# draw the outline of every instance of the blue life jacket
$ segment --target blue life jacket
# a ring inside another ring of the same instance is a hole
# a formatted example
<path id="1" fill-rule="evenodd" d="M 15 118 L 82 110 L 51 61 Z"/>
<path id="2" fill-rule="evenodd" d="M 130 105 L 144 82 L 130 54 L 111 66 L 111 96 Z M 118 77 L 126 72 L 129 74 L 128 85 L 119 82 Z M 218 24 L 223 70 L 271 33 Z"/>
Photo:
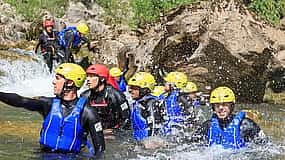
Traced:
<path id="1" fill-rule="evenodd" d="M 185 116 L 181 108 L 178 103 L 178 99 L 177 98 L 179 94 L 179 90 L 174 90 L 166 97 L 164 97 L 164 102 L 166 111 L 166 115 L 167 119 L 162 130 L 162 133 L 165 134 L 171 134 L 173 124 L 174 125 L 180 126 L 184 124 L 183 123 L 185 118 Z"/>
<path id="2" fill-rule="evenodd" d="M 240 125 L 245 116 L 245 112 L 239 112 L 233 119 L 230 123 L 228 127 L 223 130 L 220 128 L 218 120 L 215 116 L 211 120 L 211 126 L 208 131 L 208 142 L 209 146 L 213 145 L 214 144 L 221 144 L 225 149 L 230 148 L 234 149 L 238 149 L 245 146 L 245 142 L 244 141 L 240 136 Z"/>
<path id="3" fill-rule="evenodd" d="M 80 123 L 80 119 L 82 110 L 83 110 L 86 99 L 85 97 L 81 97 L 72 111 L 68 116 L 64 117 L 62 116 L 61 100 L 57 98 L 54 98 L 53 101 L 52 105 L 51 110 L 48 115 L 45 119 L 43 123 L 42 131 L 40 137 L 40 144 L 41 144 L 50 148 L 54 151 L 58 150 L 68 152 L 73 152 L 77 153 L 80 152 L 83 130 Z"/>
<path id="4" fill-rule="evenodd" d="M 77 27 L 69 27 L 65 29 L 64 29 L 58 33 L 59 45 L 59 46 L 63 47 L 65 49 L 67 47 L 67 43 L 64 36 L 66 32 L 73 32 L 74 36 L 74 41 L 73 39 L 72 47 L 76 47 L 80 44 L 81 40 L 81 37 L 80 37 L 78 32 L 76 28 Z"/>
<path id="5" fill-rule="evenodd" d="M 157 97 L 149 95 L 151 96 L 146 96 L 139 100 L 135 100 L 133 104 L 133 106 L 131 110 L 131 116 L 130 116 L 132 124 L 133 132 L 133 136 L 134 140 L 139 141 L 140 141 L 146 138 L 149 134 L 149 129 L 150 131 L 148 124 L 147 119 L 144 118 L 141 113 L 141 108 L 145 106 L 143 106 L 139 103 L 148 99 L 154 99 Z"/>
<path id="6" fill-rule="evenodd" d="M 124 77 L 125 76 L 120 76 L 119 82 L 118 80 L 117 82 L 119 86 L 120 90 L 120 91 L 125 92 L 127 89 L 127 83 Z"/>

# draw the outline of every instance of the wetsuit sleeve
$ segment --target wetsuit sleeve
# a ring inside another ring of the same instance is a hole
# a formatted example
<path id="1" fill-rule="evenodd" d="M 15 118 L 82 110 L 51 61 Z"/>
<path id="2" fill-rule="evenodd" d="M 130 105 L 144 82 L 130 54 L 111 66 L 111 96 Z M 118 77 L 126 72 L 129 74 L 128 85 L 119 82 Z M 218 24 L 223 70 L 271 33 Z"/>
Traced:
<path id="1" fill-rule="evenodd" d="M 90 135 L 92 142 L 93 145 L 92 145 L 95 152 L 94 154 L 97 155 L 99 155 L 104 152 L 105 148 L 105 143 L 104 139 L 103 128 L 101 122 L 99 121 L 97 113 L 96 114 L 95 110 L 92 110 L 86 106 L 85 105 L 84 111 L 82 114 L 82 122 L 85 134 L 86 133 L 90 133 Z"/>
<path id="2" fill-rule="evenodd" d="M 52 98 L 40 97 L 42 98 L 30 98 L 24 97 L 14 93 L 8 93 L 0 92 L 0 101 L 1 101 L 9 105 L 20 108 L 24 108 L 31 111 L 37 111 L 46 116 L 47 114 L 50 110 L 51 106 Z"/>
<path id="3" fill-rule="evenodd" d="M 267 138 L 259 126 L 252 120 L 248 118 L 245 118 L 241 123 L 240 128 L 240 132 L 241 136 L 244 140 L 246 142 L 262 143 L 266 143 L 268 140 Z"/>
<path id="4" fill-rule="evenodd" d="M 205 122 L 197 129 L 197 130 L 193 132 L 192 136 L 187 140 L 191 143 L 206 143 L 207 141 L 207 136 L 209 127 L 210 129 L 211 121 L 209 120 Z"/>
<path id="5" fill-rule="evenodd" d="M 115 116 L 118 116 L 121 121 L 121 122 L 118 123 L 124 124 L 122 126 L 126 125 L 127 126 L 130 121 L 129 122 L 130 112 L 130 108 L 127 100 L 124 94 L 114 89 L 112 89 L 112 92 L 113 96 L 114 96 L 112 101 L 114 109 L 114 110 L 119 114 Z"/>
<path id="6" fill-rule="evenodd" d="M 39 44 L 41 48 L 42 51 L 44 48 L 44 51 L 47 47 L 47 38 L 46 37 L 42 32 L 39 36 Z"/>

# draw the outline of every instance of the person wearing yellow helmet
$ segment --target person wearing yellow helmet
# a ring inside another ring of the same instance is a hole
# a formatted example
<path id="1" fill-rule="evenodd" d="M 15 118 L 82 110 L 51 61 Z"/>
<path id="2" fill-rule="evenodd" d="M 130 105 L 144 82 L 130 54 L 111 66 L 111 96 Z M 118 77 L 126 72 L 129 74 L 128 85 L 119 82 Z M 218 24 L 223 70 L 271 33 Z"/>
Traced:
<path id="1" fill-rule="evenodd" d="M 157 134 L 160 129 L 159 125 L 162 121 L 161 111 L 159 105 L 159 101 L 157 97 L 150 95 L 153 90 L 156 83 L 154 78 L 150 73 L 146 72 L 139 72 L 137 73 L 136 73 L 130 78 L 128 82 L 129 86 L 129 93 L 130 93 L 133 100 L 134 100 L 132 109 L 131 110 L 131 119 L 133 131 L 133 136 L 134 140 L 141 142 L 151 135 Z"/>
<path id="2" fill-rule="evenodd" d="M 65 54 L 64 57 L 65 57 L 64 61 L 67 62 L 74 62 L 74 59 L 73 54 L 76 54 L 80 49 L 82 44 L 87 43 L 87 46 L 90 51 L 93 48 L 90 46 L 90 42 L 89 40 L 86 36 L 89 32 L 89 28 L 86 23 L 80 23 L 75 27 L 73 26 L 65 28 L 58 33 L 59 44 L 60 48 L 64 53 Z M 71 50 L 74 50 L 74 53 L 71 53 Z"/>
<path id="3" fill-rule="evenodd" d="M 222 87 L 218 87 L 213 90 L 210 95 L 210 103 L 214 112 L 211 119 L 203 123 L 201 127 L 196 131 L 194 133 L 191 138 L 190 142 L 199 142 L 204 141 L 208 146 L 217 145 L 222 145 L 224 148 L 237 149 L 244 147 L 246 144 L 246 142 L 251 142 L 251 141 L 259 143 L 264 142 L 265 136 L 263 132 L 260 128 L 254 121 L 250 119 L 245 117 L 245 112 L 239 112 L 235 115 L 233 113 L 234 107 L 236 100 L 235 95 L 232 89 L 227 87 L 223 86 Z"/>
<path id="4" fill-rule="evenodd" d="M 79 153 L 82 146 L 83 133 L 89 133 L 93 143 L 94 152 L 91 152 L 95 155 L 100 155 L 105 149 L 105 142 L 102 127 L 98 117 L 87 107 L 86 98 L 77 96 L 77 91 L 83 84 L 86 78 L 86 74 L 83 68 L 76 64 L 68 63 L 63 63 L 56 68 L 55 73 L 55 77 L 52 83 L 55 97 L 41 97 L 33 98 L 23 97 L 14 93 L 8 93 L 0 92 L 0 101 L 15 107 L 22 107 L 28 110 L 40 112 L 44 119 L 40 135 L 40 147 L 43 152 L 68 153 Z"/>
<path id="5" fill-rule="evenodd" d="M 188 81 L 186 85 L 182 90 L 183 94 L 185 95 L 187 99 L 195 108 L 199 106 L 200 102 L 200 97 L 199 99 L 197 94 L 198 92 L 198 88 L 196 84 L 190 81 Z"/>
<path id="6" fill-rule="evenodd" d="M 186 86 L 187 82 L 187 77 L 185 73 L 181 72 L 170 72 L 165 76 L 164 80 L 166 81 L 165 86 L 165 94 L 161 95 L 160 98 L 163 102 L 163 107 L 165 111 L 165 114 L 164 112 L 166 118 L 163 130 L 163 134 L 167 135 L 171 135 L 176 133 L 176 129 L 183 130 L 184 127 L 180 127 L 185 125 L 187 119 L 187 123 L 192 120 L 193 120 L 195 116 L 192 104 L 188 101 L 186 96 L 185 96 L 181 90 Z"/>

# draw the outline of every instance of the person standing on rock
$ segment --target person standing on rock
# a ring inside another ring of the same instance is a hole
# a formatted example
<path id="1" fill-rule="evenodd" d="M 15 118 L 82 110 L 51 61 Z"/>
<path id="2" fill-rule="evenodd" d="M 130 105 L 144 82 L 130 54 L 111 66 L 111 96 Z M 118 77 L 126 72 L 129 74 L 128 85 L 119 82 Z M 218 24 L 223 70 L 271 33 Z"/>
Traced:
<path id="1" fill-rule="evenodd" d="M 85 23 L 81 23 L 74 27 L 68 27 L 64 29 L 58 33 L 59 43 L 60 49 L 64 51 L 65 55 L 64 61 L 67 62 L 74 62 L 74 59 L 73 54 L 74 54 L 78 53 L 80 49 L 82 44 L 87 43 L 87 46 L 90 51 L 91 49 L 90 42 L 88 38 L 85 36 L 87 35 L 89 31 L 89 27 Z"/>
<path id="2" fill-rule="evenodd" d="M 214 112 L 211 119 L 203 123 L 202 126 L 195 131 L 190 140 L 190 142 L 206 143 L 209 146 L 218 145 L 222 145 L 226 149 L 230 148 L 231 149 L 239 149 L 246 146 L 246 143 L 252 141 L 258 143 L 262 143 L 266 142 L 265 134 L 263 132 L 260 128 L 255 122 L 248 118 L 246 118 L 246 112 L 238 112 L 237 114 L 233 114 L 235 102 L 235 96 L 233 91 L 230 88 L 222 86 L 224 87 L 219 87 L 213 90 L 210 95 L 210 103 Z"/>
<path id="3" fill-rule="evenodd" d="M 59 46 L 58 45 L 58 40 L 57 33 L 58 32 L 54 31 L 54 21 L 51 19 L 46 19 L 45 21 L 44 19 L 43 26 L 44 30 L 43 31 L 39 36 L 39 41 L 36 47 L 35 51 L 37 54 L 39 46 L 40 48 L 41 54 L 43 55 L 44 59 L 50 70 L 51 73 L 52 71 L 52 61 L 56 54 L 56 52 Z"/>
<path id="4" fill-rule="evenodd" d="M 40 147 L 43 152 L 54 153 L 80 153 L 84 133 L 90 134 L 92 141 L 94 152 L 90 152 L 97 156 L 102 154 L 105 149 L 105 144 L 102 126 L 97 115 L 93 113 L 91 109 L 85 106 L 88 104 L 85 97 L 77 98 L 77 91 L 84 83 L 86 76 L 84 69 L 79 65 L 71 63 L 64 63 L 55 68 L 55 79 L 53 80 L 54 92 L 55 97 L 42 97 L 28 98 L 20 96 L 14 93 L 8 93 L 0 92 L 0 101 L 15 107 L 22 107 L 31 111 L 37 111 L 43 116 L 44 120 L 40 134 Z"/>

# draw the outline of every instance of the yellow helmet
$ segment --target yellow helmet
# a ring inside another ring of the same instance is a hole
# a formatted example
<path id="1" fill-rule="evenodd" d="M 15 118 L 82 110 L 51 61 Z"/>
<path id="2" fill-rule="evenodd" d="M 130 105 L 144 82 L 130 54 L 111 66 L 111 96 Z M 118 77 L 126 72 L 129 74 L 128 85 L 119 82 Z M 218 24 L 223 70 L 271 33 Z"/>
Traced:
<path id="1" fill-rule="evenodd" d="M 187 83 L 187 75 L 185 73 L 179 72 L 172 72 L 168 73 L 166 77 L 164 79 L 165 81 L 170 83 L 174 83 L 177 88 L 181 89 L 185 87 Z"/>
<path id="2" fill-rule="evenodd" d="M 197 92 L 198 90 L 197 85 L 194 83 L 189 81 L 188 83 L 187 81 L 186 87 L 185 87 L 181 90 L 186 93 L 188 93 Z"/>
<path id="3" fill-rule="evenodd" d="M 89 31 L 89 28 L 86 23 L 81 23 L 77 25 L 76 28 L 79 32 L 86 35 Z"/>
<path id="4" fill-rule="evenodd" d="M 152 95 L 156 96 L 160 96 L 163 92 L 164 94 L 164 88 L 166 87 L 162 86 L 155 86 L 153 92 L 152 90 Z"/>
<path id="5" fill-rule="evenodd" d="M 131 86 L 137 86 L 141 88 L 147 88 L 151 90 L 151 91 L 153 90 L 156 83 L 154 78 L 150 73 L 146 72 L 137 72 L 139 73 L 135 73 L 135 75 L 130 78 L 128 82 L 128 85 Z"/>
<path id="6" fill-rule="evenodd" d="M 219 87 L 215 89 L 211 92 L 210 98 L 210 102 L 211 104 L 216 103 L 232 102 L 235 103 L 235 97 L 234 93 L 230 88 L 226 87 Z"/>
<path id="7" fill-rule="evenodd" d="M 55 69 L 55 73 L 64 76 L 64 78 L 68 79 L 73 81 L 76 87 L 80 88 L 83 84 L 85 80 L 86 76 L 86 73 L 83 68 L 79 65 L 72 63 L 64 63 L 60 65 Z"/>
<path id="8" fill-rule="evenodd" d="M 114 77 L 117 77 L 122 75 L 122 71 L 117 67 L 114 67 L 110 69 L 110 75 Z"/>

